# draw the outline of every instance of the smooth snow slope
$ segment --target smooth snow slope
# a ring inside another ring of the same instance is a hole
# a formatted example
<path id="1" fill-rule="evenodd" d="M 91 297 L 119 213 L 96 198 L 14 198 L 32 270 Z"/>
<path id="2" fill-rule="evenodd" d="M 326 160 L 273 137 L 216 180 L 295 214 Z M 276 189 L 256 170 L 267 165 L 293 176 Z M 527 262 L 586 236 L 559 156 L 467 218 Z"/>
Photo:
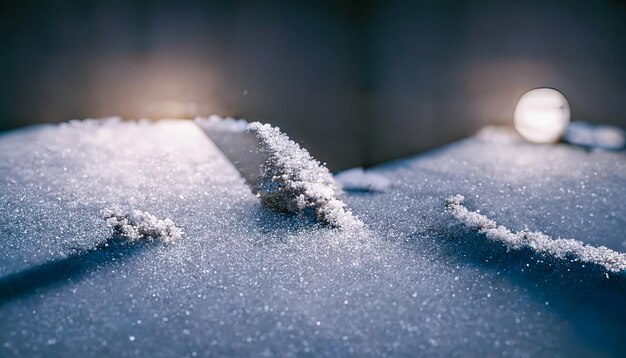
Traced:
<path id="1" fill-rule="evenodd" d="M 373 172 L 391 179 L 393 186 L 387 193 L 348 193 L 342 198 L 368 228 L 354 231 L 334 230 L 299 217 L 276 213 L 262 207 L 231 165 L 192 122 L 147 123 L 87 122 L 14 131 L 0 137 L 1 273 L 0 286 L 19 285 L 15 294 L 0 293 L 0 356 L 253 356 L 342 355 L 521 356 L 618 355 L 626 349 L 626 310 L 623 304 L 626 293 L 623 274 L 609 275 L 600 268 L 545 258 L 528 250 L 512 251 L 466 229 L 444 210 L 446 198 L 457 193 L 465 195 L 467 206 L 516 231 L 526 229 L 624 251 L 626 160 L 622 153 L 590 153 L 564 145 L 538 146 L 517 142 L 508 134 L 497 140 L 475 137 L 425 155 L 379 167 Z M 186 235 L 169 245 L 153 244 L 116 245 L 111 230 L 100 216 L 100 210 L 114 205 L 148 212 L 159 218 L 170 218 Z"/>

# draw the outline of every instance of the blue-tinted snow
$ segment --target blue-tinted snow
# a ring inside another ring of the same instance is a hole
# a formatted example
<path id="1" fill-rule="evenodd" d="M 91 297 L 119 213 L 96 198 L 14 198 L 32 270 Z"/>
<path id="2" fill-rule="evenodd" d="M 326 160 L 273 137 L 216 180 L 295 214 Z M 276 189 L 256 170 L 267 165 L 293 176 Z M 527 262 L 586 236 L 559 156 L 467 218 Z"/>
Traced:
<path id="1" fill-rule="evenodd" d="M 589 152 L 564 145 L 540 146 L 523 143 L 506 133 L 479 136 L 415 158 L 391 163 L 374 170 L 394 182 L 388 193 L 345 193 L 343 199 L 370 229 L 346 232 L 319 226 L 309 220 L 264 210 L 233 168 L 201 131 L 190 122 L 122 123 L 87 122 L 61 126 L 46 126 L 11 132 L 0 137 L 0 179 L 2 247 L 0 251 L 1 287 L 17 286 L 13 293 L 0 292 L 0 356 L 198 356 L 241 355 L 282 356 L 313 355 L 558 356 L 603 354 L 617 356 L 626 348 L 624 275 L 608 275 L 598 268 L 547 259 L 528 251 L 510 251 L 458 225 L 444 211 L 445 198 L 460 192 L 466 197 L 465 205 L 516 231 L 524 228 L 626 252 L 625 209 L 626 160 L 622 153 Z M 119 244 L 98 212 L 111 204 L 147 212 L 161 219 L 170 218 L 186 235 L 172 244 Z"/>

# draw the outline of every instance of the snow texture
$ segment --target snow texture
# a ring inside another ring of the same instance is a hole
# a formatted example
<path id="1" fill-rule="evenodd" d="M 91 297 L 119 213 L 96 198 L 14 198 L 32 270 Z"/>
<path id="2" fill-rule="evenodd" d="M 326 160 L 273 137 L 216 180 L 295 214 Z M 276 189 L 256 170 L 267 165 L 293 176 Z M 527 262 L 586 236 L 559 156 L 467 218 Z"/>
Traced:
<path id="1" fill-rule="evenodd" d="M 299 213 L 308 208 L 313 208 L 318 219 L 329 224 L 333 227 L 345 229 L 357 229 L 363 227 L 363 223 L 355 217 L 342 201 L 336 198 L 333 177 L 326 167 L 310 156 L 310 154 L 277 128 L 270 125 L 254 122 L 249 124 L 249 130 L 255 133 L 261 145 L 261 149 L 268 154 L 268 159 L 262 166 L 262 181 L 257 194 L 263 205 L 278 211 Z"/>
<path id="2" fill-rule="evenodd" d="M 610 272 L 619 272 L 626 269 L 626 254 L 614 251 L 603 246 L 595 247 L 573 239 L 552 239 L 548 236 L 539 232 L 533 232 L 526 230 L 515 233 L 504 226 L 500 225 L 477 212 L 473 212 L 463 206 L 464 196 L 458 194 L 446 200 L 446 208 L 453 216 L 467 226 L 485 235 L 488 239 L 501 242 L 511 249 L 517 250 L 523 248 L 529 248 L 539 253 L 553 256 L 560 259 L 572 259 L 578 261 L 600 265 Z"/>
<path id="3" fill-rule="evenodd" d="M 379 192 L 386 192 L 391 186 L 391 181 L 384 176 L 368 171 L 366 171 L 362 168 L 355 168 L 343 171 L 334 175 L 335 181 L 339 183 L 343 190 L 354 191 Z"/>
<path id="4" fill-rule="evenodd" d="M 442 199 L 456 192 L 465 194 L 467 206 L 517 233 L 527 228 L 625 252 L 626 157 L 620 152 L 590 152 L 572 145 L 537 145 L 508 139 L 508 132 L 469 138 L 421 155 L 367 169 L 392 180 L 394 185 L 384 193 L 345 192 L 338 195 L 367 226 L 367 230 L 335 230 L 307 216 L 279 213 L 262 206 L 233 165 L 192 121 L 127 122 L 108 120 L 31 127 L 0 134 L 0 357 L 85 357 L 314 356 L 537 357 L 622 356 L 626 348 L 626 282 L 622 274 L 610 274 L 600 266 L 551 258 L 529 249 L 511 250 L 464 226 L 442 210 Z M 186 235 L 174 244 L 111 244 L 112 230 L 99 212 L 104 208 L 120 207 L 125 214 L 136 208 L 160 218 L 170 218 Z M 17 283 L 22 286 L 21 295 L 10 295 L 3 289 Z"/>
<path id="5" fill-rule="evenodd" d="M 131 241 L 144 240 L 159 240 L 167 244 L 171 243 L 182 238 L 184 234 L 180 228 L 176 227 L 173 221 L 168 218 L 161 220 L 150 214 L 137 210 L 126 213 L 118 209 L 111 209 L 107 208 L 101 212 L 102 216 L 114 230 L 116 234 L 119 234 Z"/>

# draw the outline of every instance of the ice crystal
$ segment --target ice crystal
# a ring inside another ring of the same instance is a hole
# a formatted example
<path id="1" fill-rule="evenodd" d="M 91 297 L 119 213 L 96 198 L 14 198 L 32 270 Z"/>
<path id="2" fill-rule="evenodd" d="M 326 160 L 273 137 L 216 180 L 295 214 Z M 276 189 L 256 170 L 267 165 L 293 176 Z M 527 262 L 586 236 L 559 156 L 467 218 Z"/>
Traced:
<path id="1" fill-rule="evenodd" d="M 468 210 L 463 204 L 465 197 L 458 194 L 446 200 L 446 208 L 452 215 L 466 226 L 473 229 L 477 229 L 479 233 L 483 234 L 490 240 L 501 242 L 511 249 L 529 248 L 539 253 L 549 255 L 561 259 L 572 258 L 577 261 L 599 265 L 611 272 L 619 272 L 626 269 L 626 254 L 614 251 L 604 246 L 597 247 L 590 245 L 586 245 L 580 241 L 572 239 L 553 239 L 543 233 L 527 231 L 513 232 L 505 226 L 499 225 L 494 221 L 479 213 Z"/>
<path id="2" fill-rule="evenodd" d="M 173 221 L 168 218 L 161 220 L 148 213 L 137 210 L 132 210 L 129 214 L 118 209 L 106 209 L 102 210 L 101 215 L 114 230 L 117 233 L 127 238 L 131 241 L 144 240 L 159 240 L 167 244 L 182 238 L 184 234 L 182 230 L 175 225 Z"/>

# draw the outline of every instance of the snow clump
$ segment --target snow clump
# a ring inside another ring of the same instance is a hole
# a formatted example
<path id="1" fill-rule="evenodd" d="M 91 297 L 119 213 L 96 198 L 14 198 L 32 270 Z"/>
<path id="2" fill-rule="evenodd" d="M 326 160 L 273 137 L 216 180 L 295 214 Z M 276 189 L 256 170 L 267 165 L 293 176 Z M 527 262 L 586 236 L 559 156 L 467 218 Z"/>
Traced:
<path id="1" fill-rule="evenodd" d="M 365 171 L 363 168 L 359 167 L 346 170 L 336 174 L 334 177 L 336 182 L 340 184 L 343 189 L 349 191 L 383 192 L 387 191 L 391 185 L 391 181 L 383 176 L 370 171 Z"/>
<path id="2" fill-rule="evenodd" d="M 220 131 L 229 132 L 243 132 L 247 131 L 248 127 L 248 122 L 244 119 L 238 119 L 230 117 L 222 117 L 218 115 L 212 114 L 208 118 L 196 117 L 194 121 L 197 124 L 203 129 L 212 129 Z"/>
<path id="3" fill-rule="evenodd" d="M 107 208 L 101 211 L 101 215 L 114 230 L 118 234 L 122 235 L 132 242 L 140 240 L 159 240 L 167 244 L 182 238 L 184 233 L 181 229 L 176 226 L 173 221 L 168 218 L 161 220 L 150 214 L 137 210 L 132 210 L 129 214 L 120 210 Z"/>

